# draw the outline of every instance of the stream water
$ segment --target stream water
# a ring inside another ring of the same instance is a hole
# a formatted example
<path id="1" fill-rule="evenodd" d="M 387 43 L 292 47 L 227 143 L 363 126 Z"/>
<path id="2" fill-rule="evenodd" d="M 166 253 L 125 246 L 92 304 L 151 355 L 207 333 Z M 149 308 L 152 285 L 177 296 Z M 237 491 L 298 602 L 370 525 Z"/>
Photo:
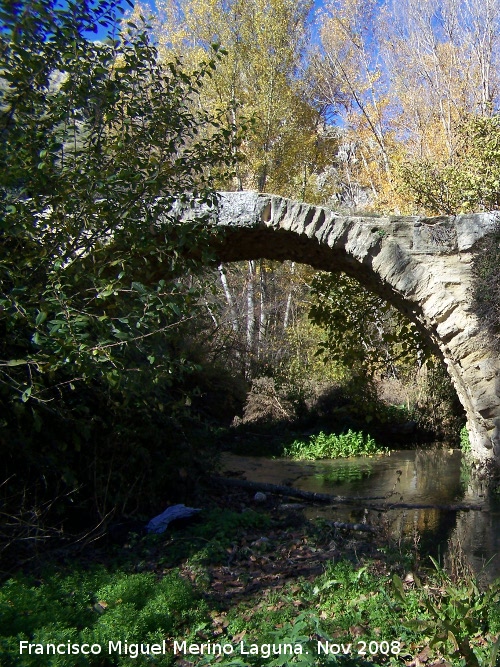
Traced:
<path id="1" fill-rule="evenodd" d="M 484 482 L 475 478 L 462 464 L 460 450 L 428 449 L 394 451 L 388 456 L 371 458 L 365 457 L 305 462 L 226 454 L 224 458 L 225 471 L 243 472 L 246 479 L 258 482 L 289 485 L 302 490 L 360 498 L 360 509 L 339 505 L 335 507 L 315 505 L 302 510 L 309 518 L 320 517 L 353 523 L 365 522 L 374 526 L 383 523 L 394 539 L 404 536 L 412 538 L 422 551 L 438 557 L 443 556 L 448 548 L 456 554 L 461 550 L 474 570 L 484 579 L 491 580 L 500 576 L 500 501 L 489 493 Z M 364 508 L 362 501 L 375 498 L 386 502 L 402 502 L 410 504 L 436 504 L 471 503 L 482 506 L 480 511 L 450 511 L 435 509 L 390 509 L 382 512 Z"/>

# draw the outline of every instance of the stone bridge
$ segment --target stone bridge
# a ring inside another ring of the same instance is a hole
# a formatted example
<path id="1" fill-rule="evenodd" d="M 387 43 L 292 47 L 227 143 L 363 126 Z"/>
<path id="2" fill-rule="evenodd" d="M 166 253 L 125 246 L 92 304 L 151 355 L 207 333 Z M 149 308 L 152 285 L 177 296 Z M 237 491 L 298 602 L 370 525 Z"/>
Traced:
<path id="1" fill-rule="evenodd" d="M 227 230 L 216 250 L 221 261 L 234 261 L 263 258 L 275 260 L 291 260 L 310 265 L 316 269 L 331 272 L 343 271 L 392 304 L 416 324 L 444 360 L 466 414 L 469 433 L 474 456 L 486 464 L 490 458 L 500 464 L 500 358 L 492 349 L 487 335 L 471 308 L 472 281 L 471 266 L 475 243 L 495 227 L 496 215 L 490 213 L 431 218 L 417 217 L 397 217 L 341 216 L 332 210 L 254 192 L 222 193 L 216 221 Z"/>

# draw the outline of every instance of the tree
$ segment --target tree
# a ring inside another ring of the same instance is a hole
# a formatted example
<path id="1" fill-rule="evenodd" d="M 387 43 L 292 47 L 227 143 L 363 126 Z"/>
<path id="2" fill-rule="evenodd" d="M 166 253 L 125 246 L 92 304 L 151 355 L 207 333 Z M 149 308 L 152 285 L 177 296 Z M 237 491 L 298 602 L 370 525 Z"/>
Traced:
<path id="1" fill-rule="evenodd" d="M 322 326 L 327 332 L 327 340 L 319 345 L 320 351 L 325 357 L 337 362 L 356 373 L 372 377 L 377 373 L 390 376 L 398 377 L 398 368 L 406 364 L 422 363 L 428 353 L 427 347 L 416 326 L 381 298 L 365 289 L 355 280 L 344 274 L 329 274 L 321 272 L 315 276 L 312 285 L 312 304 L 309 315 L 314 324 Z"/>
<path id="2" fill-rule="evenodd" d="M 498 64 L 498 31 L 500 19 L 500 3 L 496 0 L 458 2 L 457 0 L 425 1 L 405 0 L 399 3 L 389 2 L 382 13 L 379 27 L 385 62 L 391 78 L 391 93 L 395 101 L 395 122 L 411 156 L 415 159 L 431 159 L 439 155 L 451 161 L 455 158 L 460 140 L 456 130 L 464 114 L 491 115 L 498 103 L 498 81 L 496 72 Z"/>
<path id="3" fill-rule="evenodd" d="M 370 186 L 375 195 L 380 189 L 382 180 L 390 177 L 390 130 L 388 110 L 387 84 L 378 46 L 375 24 L 377 4 L 373 1 L 367 2 L 360 0 L 333 0 L 326 4 L 320 15 L 320 46 L 311 64 L 314 84 L 313 91 L 317 104 L 326 109 L 332 120 L 339 115 L 345 138 L 344 149 L 355 150 L 358 167 L 352 174 L 353 160 L 343 160 L 348 183 L 353 179 L 361 180 Z"/>
<path id="4" fill-rule="evenodd" d="M 218 266 L 220 289 L 214 282 L 212 294 L 205 294 L 205 303 L 208 314 L 206 331 L 201 337 L 210 343 L 206 348 L 205 358 L 210 359 L 225 358 L 225 365 L 235 375 L 240 375 L 249 380 L 260 375 L 275 375 L 294 353 L 286 342 L 294 336 L 291 332 L 307 312 L 307 295 L 313 270 L 305 266 L 299 266 L 292 262 L 280 263 L 263 259 Z"/>
<path id="5" fill-rule="evenodd" d="M 153 485 L 152 450 L 160 445 L 166 418 L 175 419 L 176 396 L 169 394 L 194 364 L 184 355 L 178 339 L 184 323 L 194 316 L 200 293 L 189 278 L 206 259 L 212 230 L 206 218 L 196 216 L 192 223 L 181 223 L 176 208 L 218 204 L 212 180 L 232 165 L 231 130 L 199 105 L 202 88 L 221 57 L 217 49 L 208 50 L 196 69 L 187 73 L 178 58 L 162 63 L 148 33 L 119 23 L 117 0 L 77 1 L 30 0 L 0 3 L 1 90 L 0 95 L 0 328 L 0 390 L 2 441 L 6 478 L 23 467 L 25 480 L 35 477 L 65 488 L 92 484 L 103 514 L 121 496 L 123 503 L 147 480 Z M 108 29 L 110 38 L 101 43 L 88 38 L 100 25 Z M 200 136 L 199 126 L 211 129 Z"/>
<path id="6" fill-rule="evenodd" d="M 333 142 L 324 134 L 321 115 L 310 102 L 303 79 L 304 61 L 309 39 L 308 17 L 311 6 L 310 0 L 256 0 L 250 3 L 239 0 L 156 0 L 156 13 L 152 19 L 153 31 L 163 57 L 167 59 L 173 54 L 182 54 L 194 67 L 212 41 L 216 40 L 228 53 L 202 94 L 207 108 L 228 107 L 232 109 L 230 119 L 234 125 L 248 124 L 248 131 L 240 147 L 242 159 L 237 170 L 237 178 L 225 187 L 255 189 L 317 202 L 318 194 L 314 178 L 329 161 L 328 153 Z M 137 3 L 132 17 L 138 21 L 149 12 L 147 7 Z"/>
<path id="7" fill-rule="evenodd" d="M 238 147 L 240 157 L 234 179 L 220 183 L 221 187 L 232 189 L 255 188 L 310 201 L 324 200 L 317 178 L 324 165 L 332 162 L 329 153 L 338 140 L 325 131 L 321 115 L 309 102 L 301 76 L 309 36 L 308 23 L 309 1 L 293 2 L 289 0 L 258 0 L 250 3 L 237 0 L 160 0 L 155 3 L 156 14 L 151 18 L 154 38 L 165 61 L 180 53 L 194 69 L 213 39 L 219 42 L 227 53 L 202 92 L 203 105 L 212 110 L 224 106 L 229 109 L 228 121 L 236 127 L 248 126 L 244 139 Z M 265 367 L 269 369 L 273 346 L 272 338 L 279 326 L 275 326 L 277 308 L 275 287 L 289 271 L 261 259 L 238 267 L 219 267 L 218 276 L 222 288 L 218 299 L 210 302 L 214 346 L 219 350 L 219 343 L 235 352 L 231 361 L 248 378 Z M 132 18 L 139 25 L 149 10 L 147 6 L 136 3 Z M 225 319 L 227 305 L 227 327 Z"/>
<path id="8" fill-rule="evenodd" d="M 419 209 L 431 214 L 455 214 L 459 212 L 492 210 L 500 208 L 500 116 L 496 115 L 489 117 L 470 115 L 465 117 L 456 130 L 457 151 L 454 159 L 446 161 L 437 158 L 424 160 L 420 159 L 407 160 L 400 165 L 397 171 L 399 181 L 398 186 L 404 197 Z"/>
<path id="9" fill-rule="evenodd" d="M 318 103 L 328 109 L 333 123 L 338 118 L 345 140 L 343 153 L 349 152 L 351 160 L 344 160 L 344 177 L 348 184 L 359 183 L 372 189 L 372 205 L 379 210 L 408 210 L 408 204 L 398 190 L 399 166 L 404 162 L 433 164 L 438 168 L 455 164 L 463 148 L 462 126 L 465 117 L 474 116 L 488 118 L 496 113 L 499 104 L 500 4 L 497 0 L 421 0 L 362 2 L 355 0 L 334 0 L 325 6 L 320 15 L 320 45 L 312 63 L 313 94 Z"/>

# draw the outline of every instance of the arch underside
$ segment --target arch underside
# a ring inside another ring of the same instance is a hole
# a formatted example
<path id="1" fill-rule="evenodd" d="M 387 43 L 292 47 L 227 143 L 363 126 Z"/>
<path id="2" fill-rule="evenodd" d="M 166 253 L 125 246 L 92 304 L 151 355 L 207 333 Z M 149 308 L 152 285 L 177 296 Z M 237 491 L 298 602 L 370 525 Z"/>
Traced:
<path id="1" fill-rule="evenodd" d="M 267 229 L 243 230 L 239 228 L 227 232 L 224 241 L 218 248 L 218 258 L 222 261 L 227 262 L 263 259 L 278 261 L 292 261 L 308 265 L 317 270 L 333 273 L 343 272 L 354 278 L 370 291 L 381 297 L 401 312 L 417 326 L 432 347 L 441 354 L 424 323 L 422 314 L 406 299 L 388 283 L 381 280 L 369 264 L 360 263 L 341 250 L 318 245 L 317 241 L 302 237 L 295 232 Z"/>
<path id="2" fill-rule="evenodd" d="M 494 460 L 500 464 L 500 364 L 486 332 L 472 310 L 472 279 L 471 264 L 475 243 L 493 228 L 496 220 L 491 213 L 429 219 L 417 217 L 343 217 L 331 210 L 254 192 L 221 193 L 216 219 L 218 225 L 224 228 L 224 234 L 216 242 L 217 256 L 222 261 L 237 261 L 263 258 L 277 261 L 292 260 L 328 272 L 344 272 L 387 301 L 414 322 L 432 347 L 444 360 L 466 414 L 473 453 L 480 461 Z"/>

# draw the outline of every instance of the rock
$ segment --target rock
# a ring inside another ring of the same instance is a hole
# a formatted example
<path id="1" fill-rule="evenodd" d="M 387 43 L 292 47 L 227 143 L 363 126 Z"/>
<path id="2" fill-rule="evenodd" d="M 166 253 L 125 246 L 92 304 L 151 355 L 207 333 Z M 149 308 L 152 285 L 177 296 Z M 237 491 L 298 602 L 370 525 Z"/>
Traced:
<path id="1" fill-rule="evenodd" d="M 260 492 L 256 492 L 254 496 L 254 501 L 260 503 L 265 502 L 267 499 L 267 497 L 265 493 Z"/>

